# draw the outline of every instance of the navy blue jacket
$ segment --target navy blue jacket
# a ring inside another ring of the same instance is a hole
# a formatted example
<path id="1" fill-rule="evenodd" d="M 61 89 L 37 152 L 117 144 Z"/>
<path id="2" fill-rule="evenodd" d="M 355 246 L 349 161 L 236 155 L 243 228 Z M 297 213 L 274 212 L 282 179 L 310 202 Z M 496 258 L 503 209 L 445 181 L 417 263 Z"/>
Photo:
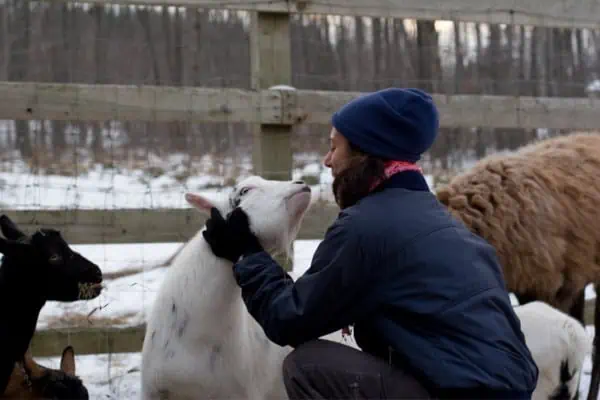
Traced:
<path id="1" fill-rule="evenodd" d="M 471 232 L 439 203 L 419 173 L 411 171 L 394 175 L 377 190 L 339 214 L 315 252 L 310 268 L 295 283 L 266 252 L 254 253 L 234 264 L 234 272 L 248 310 L 263 328 L 267 336 L 276 344 L 296 346 L 354 323 L 355 340 L 362 350 L 388 360 L 389 354 L 394 354 L 395 363 L 417 378 L 435 395 L 443 397 L 495 396 L 509 398 L 529 398 L 536 386 L 538 370 L 525 343 L 518 318 L 513 310 L 495 250 L 488 242 Z"/>

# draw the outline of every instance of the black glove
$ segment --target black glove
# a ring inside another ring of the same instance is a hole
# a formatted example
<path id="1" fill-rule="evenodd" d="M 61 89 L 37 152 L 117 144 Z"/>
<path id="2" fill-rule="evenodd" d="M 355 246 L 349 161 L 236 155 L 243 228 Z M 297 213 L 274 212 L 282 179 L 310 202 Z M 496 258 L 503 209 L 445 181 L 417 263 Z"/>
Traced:
<path id="1" fill-rule="evenodd" d="M 246 256 L 257 252 L 264 251 L 256 236 L 250 231 L 249 224 L 249 220 L 246 213 L 239 207 L 234 210 L 225 221 L 218 209 L 213 207 L 211 210 L 211 216 L 206 223 L 206 230 L 203 231 L 203 236 L 217 257 L 228 259 L 234 263 L 237 262 L 242 255 Z"/>

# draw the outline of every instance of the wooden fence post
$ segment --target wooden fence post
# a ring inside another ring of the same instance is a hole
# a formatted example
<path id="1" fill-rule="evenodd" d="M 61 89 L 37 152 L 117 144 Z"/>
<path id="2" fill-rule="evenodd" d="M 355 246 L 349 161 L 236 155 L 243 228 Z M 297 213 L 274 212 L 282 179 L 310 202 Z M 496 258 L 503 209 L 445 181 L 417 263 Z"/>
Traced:
<path id="1" fill-rule="evenodd" d="M 291 62 L 290 13 L 251 12 L 250 37 L 251 87 L 255 90 L 264 90 L 276 85 L 292 85 Z M 254 125 L 253 146 L 253 161 L 254 173 L 266 179 L 287 180 L 292 178 L 293 158 L 291 143 L 292 123 L 284 124 L 258 124 Z M 293 268 L 293 253 L 289 260 L 281 258 L 277 260 L 288 271 Z M 281 92 L 282 98 L 281 107 L 285 108 L 288 96 L 285 92 Z"/>

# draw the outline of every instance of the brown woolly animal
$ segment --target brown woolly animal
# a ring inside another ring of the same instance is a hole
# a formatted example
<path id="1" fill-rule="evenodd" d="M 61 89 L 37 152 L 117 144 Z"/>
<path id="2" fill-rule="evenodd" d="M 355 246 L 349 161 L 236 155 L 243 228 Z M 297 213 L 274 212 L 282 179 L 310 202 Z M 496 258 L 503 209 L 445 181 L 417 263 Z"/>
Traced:
<path id="1" fill-rule="evenodd" d="M 487 240 L 495 247 L 504 272 L 508 292 L 514 293 L 521 304 L 539 300 L 547 303 L 583 322 L 584 292 L 587 283 L 597 285 L 600 281 L 600 134 L 577 133 L 544 140 L 525 146 L 510 155 L 492 155 L 481 160 L 469 171 L 457 176 L 437 192 L 437 197 L 455 217 L 462 221 L 474 232 Z M 597 340 L 594 341 L 592 380 L 588 399 L 597 398 L 600 373 Z M 600 309 L 597 296 L 595 319 L 596 332 L 600 330 Z"/>
<path id="2" fill-rule="evenodd" d="M 84 400 L 89 399 L 88 391 L 81 381 L 75 374 L 75 355 L 72 346 L 67 346 L 63 351 L 59 370 L 48 368 L 36 363 L 33 359 L 29 350 L 25 355 L 22 362 L 16 363 L 5 391 L 0 397 L 3 399 L 59 399 Z"/>

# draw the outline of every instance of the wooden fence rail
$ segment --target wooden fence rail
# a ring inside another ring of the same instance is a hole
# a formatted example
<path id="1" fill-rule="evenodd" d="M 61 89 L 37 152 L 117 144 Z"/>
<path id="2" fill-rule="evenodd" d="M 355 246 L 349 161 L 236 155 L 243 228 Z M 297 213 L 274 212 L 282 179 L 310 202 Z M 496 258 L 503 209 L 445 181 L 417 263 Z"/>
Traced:
<path id="1" fill-rule="evenodd" d="M 0 82 L 0 119 L 74 120 L 105 121 L 109 120 L 215 122 L 244 122 L 256 124 L 288 126 L 305 123 L 329 124 L 332 113 L 344 104 L 363 93 L 359 92 L 272 89 L 248 90 L 225 88 L 113 85 L 71 84 L 27 82 Z M 482 95 L 456 95 L 432 94 L 440 113 L 440 126 L 449 128 L 464 127 L 579 129 L 600 129 L 600 99 L 591 97 L 577 98 Z"/>
<path id="2" fill-rule="evenodd" d="M 164 4 L 212 9 L 242 10 L 269 13 L 287 13 L 325 14 L 373 17 L 392 17 L 425 20 L 450 20 L 496 24 L 530 25 L 544 27 L 589 28 L 598 28 L 600 17 L 600 4 L 595 0 L 422 0 L 259 0 L 170 0 L 166 2 L 162 0 L 84 0 L 76 3 L 84 3 L 163 6 Z M 74 0 L 61 0 L 72 2 Z"/>
<path id="3" fill-rule="evenodd" d="M 127 209 L 103 210 L 0 210 L 0 213 L 6 214 L 27 232 L 31 232 L 42 227 L 51 227 L 60 230 L 69 244 L 112 244 L 135 243 L 184 242 L 190 239 L 204 224 L 206 217 L 195 209 Z M 327 228 L 338 214 L 339 209 L 334 203 L 323 201 L 317 201 L 309 208 L 304 219 L 297 239 L 315 239 L 322 238 Z"/>
<path id="4" fill-rule="evenodd" d="M 64 347 L 69 344 L 73 345 L 77 354 L 126 353 L 141 352 L 145 331 L 145 324 L 135 326 L 122 328 L 115 327 L 105 328 L 84 328 L 41 330 L 36 332 L 31 345 L 33 356 L 41 357 L 57 356 L 61 354 Z M 586 301 L 584 318 L 586 325 L 594 323 L 594 298 Z"/>

